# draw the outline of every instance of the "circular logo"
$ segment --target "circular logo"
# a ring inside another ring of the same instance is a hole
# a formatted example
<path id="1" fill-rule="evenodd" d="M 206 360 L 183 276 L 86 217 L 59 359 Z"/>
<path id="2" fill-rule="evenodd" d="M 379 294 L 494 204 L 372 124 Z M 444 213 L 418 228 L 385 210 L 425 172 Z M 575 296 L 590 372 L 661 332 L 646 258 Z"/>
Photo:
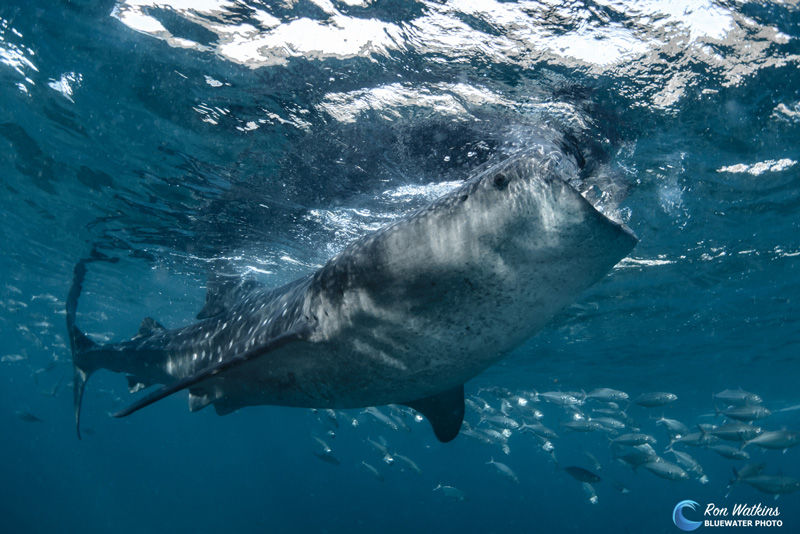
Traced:
<path id="1" fill-rule="evenodd" d="M 694 511 L 699 504 L 697 502 L 690 500 L 683 500 L 674 507 L 672 516 L 674 524 L 680 529 L 687 532 L 694 531 L 702 525 L 702 522 L 698 521 L 693 521 L 686 519 L 683 515 L 683 509 L 688 507 Z"/>

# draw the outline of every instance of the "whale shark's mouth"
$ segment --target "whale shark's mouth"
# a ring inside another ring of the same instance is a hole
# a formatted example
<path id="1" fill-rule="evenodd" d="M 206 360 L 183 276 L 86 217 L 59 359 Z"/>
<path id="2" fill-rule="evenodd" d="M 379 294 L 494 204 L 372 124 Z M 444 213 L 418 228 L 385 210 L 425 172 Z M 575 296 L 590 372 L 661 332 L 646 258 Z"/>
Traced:
<path id="1" fill-rule="evenodd" d="M 600 213 L 612 221 L 623 226 L 631 217 L 630 209 L 622 206 L 630 191 L 632 184 L 631 175 L 623 168 L 601 157 L 599 162 L 596 156 L 591 155 L 592 151 L 580 148 L 581 143 L 570 133 L 543 127 L 540 131 L 526 133 L 523 137 L 516 133 L 514 146 L 524 145 L 528 148 L 509 151 L 501 157 L 511 158 L 528 155 L 535 159 L 549 160 L 548 166 L 554 175 L 558 176 L 578 192 Z M 490 166 L 499 160 L 492 158 L 483 165 Z"/>
<path id="2" fill-rule="evenodd" d="M 630 217 L 630 209 L 620 205 L 627 196 L 629 189 L 625 183 L 608 181 L 603 183 L 607 189 L 601 189 L 599 185 L 592 180 L 585 180 L 575 179 L 567 182 L 573 187 L 601 214 L 617 225 L 624 231 L 638 240 L 634 231 L 626 224 Z"/>
<path id="3" fill-rule="evenodd" d="M 599 212 L 614 222 L 624 226 L 630 218 L 630 209 L 621 205 L 627 197 L 630 190 L 630 185 L 620 173 L 603 170 L 599 173 L 588 177 L 578 177 L 566 181 L 573 187 Z"/>

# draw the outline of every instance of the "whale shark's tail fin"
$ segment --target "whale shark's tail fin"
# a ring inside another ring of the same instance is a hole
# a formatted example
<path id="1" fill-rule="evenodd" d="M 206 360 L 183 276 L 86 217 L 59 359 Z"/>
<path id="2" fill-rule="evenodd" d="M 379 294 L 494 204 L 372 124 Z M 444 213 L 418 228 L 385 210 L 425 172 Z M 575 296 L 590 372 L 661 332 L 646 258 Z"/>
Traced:
<path id="1" fill-rule="evenodd" d="M 92 363 L 91 350 L 98 345 L 76 326 L 76 313 L 78 300 L 82 290 L 82 286 L 86 272 L 86 264 L 95 261 L 117 262 L 119 258 L 110 258 L 93 249 L 90 257 L 81 259 L 74 267 L 73 280 L 66 301 L 66 323 L 72 354 L 74 373 L 73 383 L 74 407 L 77 435 L 80 440 L 80 419 L 81 403 L 86 383 L 92 372 L 98 367 Z"/>

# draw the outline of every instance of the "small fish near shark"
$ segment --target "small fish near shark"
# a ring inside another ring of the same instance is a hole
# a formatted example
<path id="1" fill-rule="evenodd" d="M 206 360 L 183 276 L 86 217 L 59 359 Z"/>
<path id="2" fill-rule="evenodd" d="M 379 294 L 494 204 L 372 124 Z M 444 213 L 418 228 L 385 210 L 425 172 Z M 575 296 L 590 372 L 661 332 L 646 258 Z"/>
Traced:
<path id="1" fill-rule="evenodd" d="M 144 387 L 159 386 L 113 416 L 124 417 L 181 390 L 188 390 L 191 412 L 212 404 L 221 416 L 254 404 L 336 409 L 404 403 L 427 417 L 439 441 L 448 442 L 458 435 L 464 416 L 464 384 L 524 342 L 630 252 L 638 240 L 628 228 L 606 217 L 567 182 L 578 175 L 580 158 L 564 151 L 557 143 L 543 142 L 493 165 L 485 165 L 454 190 L 420 210 L 351 243 L 316 272 L 273 290 L 247 282 L 231 288 L 210 284 L 206 304 L 194 324 L 169 331 L 148 317 L 134 338 L 122 342 L 98 345 L 76 326 L 77 304 L 88 263 L 114 260 L 97 252 L 77 263 L 66 306 L 66 320 L 73 355 L 75 420 L 80 438 L 80 406 L 86 382 L 93 372 L 103 369 L 126 375 L 132 392 Z"/>

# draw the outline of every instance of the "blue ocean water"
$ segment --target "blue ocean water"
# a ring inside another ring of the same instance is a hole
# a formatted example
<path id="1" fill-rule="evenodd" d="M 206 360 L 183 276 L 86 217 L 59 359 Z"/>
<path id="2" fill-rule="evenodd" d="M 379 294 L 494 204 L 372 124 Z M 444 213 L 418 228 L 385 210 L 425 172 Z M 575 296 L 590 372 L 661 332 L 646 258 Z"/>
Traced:
<path id="1" fill-rule="evenodd" d="M 731 507 L 738 503 L 778 506 L 783 526 L 763 531 L 800 532 L 800 493 L 773 496 L 745 483 L 727 484 L 746 461 L 725 459 L 707 447 L 674 446 L 698 460 L 708 480 L 667 480 L 623 463 L 608 431 L 570 432 L 565 421 L 599 417 L 604 405 L 582 395 L 600 386 L 624 390 L 633 399 L 645 392 L 672 391 L 679 400 L 656 409 L 621 401 L 616 418 L 657 438 L 655 453 L 673 463 L 660 417 L 675 418 L 689 426 L 723 424 L 714 394 L 739 387 L 759 395 L 772 415 L 753 423 L 765 430 L 800 431 L 798 347 L 800 343 L 800 69 L 800 11 L 794 2 L 636 1 L 563 2 L 304 0 L 290 2 L 147 0 L 77 2 L 4 2 L 0 7 L 0 332 L 2 530 L 9 532 L 535 532 L 679 532 L 671 519 L 674 505 L 685 499 Z M 448 445 L 437 442 L 428 424 L 397 408 L 379 408 L 397 428 L 359 409 L 329 413 L 282 407 L 247 408 L 221 418 L 210 409 L 191 414 L 178 394 L 124 420 L 107 417 L 132 399 L 119 375 L 100 373 L 90 381 L 84 401 L 83 440 L 75 437 L 71 390 L 72 368 L 63 312 L 74 264 L 95 246 L 120 262 L 91 264 L 79 308 L 79 322 L 98 342 L 130 338 L 147 315 L 172 328 L 189 324 L 203 304 L 208 273 L 234 273 L 277 286 L 315 269 L 348 243 L 414 210 L 455 187 L 476 167 L 525 147 L 545 128 L 565 133 L 587 162 L 575 184 L 601 211 L 631 227 L 641 240 L 629 257 L 508 358 L 466 384 L 468 430 Z M 765 450 L 751 444 L 743 449 L 770 475 L 800 478 L 800 449 Z M 545 441 L 496 417 L 532 422 L 535 409 L 558 437 Z M 582 405 L 571 409 L 545 402 L 536 393 L 571 391 Z M 592 470 L 602 479 L 589 490 L 562 469 L 570 464 Z M 322 440 L 340 464 L 321 461 Z M 504 475 L 490 459 L 512 468 L 518 482 Z"/>

